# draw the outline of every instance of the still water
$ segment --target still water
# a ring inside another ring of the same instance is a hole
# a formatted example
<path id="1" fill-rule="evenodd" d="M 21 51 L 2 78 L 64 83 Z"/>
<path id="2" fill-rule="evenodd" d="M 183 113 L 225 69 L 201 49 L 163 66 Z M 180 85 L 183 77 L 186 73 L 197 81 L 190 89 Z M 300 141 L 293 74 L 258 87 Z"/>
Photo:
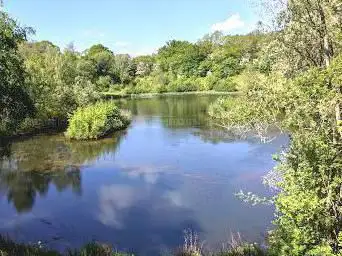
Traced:
<path id="1" fill-rule="evenodd" d="M 261 176 L 273 167 L 272 154 L 279 151 L 286 143 L 286 137 L 279 136 L 269 144 L 262 144 L 255 140 L 241 140 L 225 132 L 208 120 L 206 113 L 209 105 L 218 96 L 192 96 L 188 95 L 134 100 L 120 100 L 119 105 L 132 111 L 134 118 L 129 128 L 110 137 L 99 141 L 85 142 L 71 142 L 65 139 L 62 134 L 38 136 L 17 141 L 8 146 L 0 166 L 0 233 L 7 234 L 18 241 L 33 242 L 42 241 L 45 246 L 61 250 L 70 247 L 77 247 L 92 240 L 113 244 L 116 248 L 143 255 L 157 255 L 170 251 L 183 243 L 183 233 L 185 229 L 190 229 L 197 233 L 207 247 L 219 248 L 229 240 L 231 233 L 239 232 L 245 240 L 262 241 L 273 217 L 273 209 L 269 206 L 252 206 L 242 202 L 234 195 L 241 189 L 267 195 L 267 190 L 262 186 Z"/>

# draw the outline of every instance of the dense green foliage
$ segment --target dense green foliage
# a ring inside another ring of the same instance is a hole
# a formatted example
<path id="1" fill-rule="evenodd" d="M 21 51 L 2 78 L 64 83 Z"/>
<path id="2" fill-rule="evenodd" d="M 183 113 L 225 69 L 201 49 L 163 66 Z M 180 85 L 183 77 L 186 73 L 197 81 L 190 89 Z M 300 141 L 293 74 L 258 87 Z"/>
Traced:
<path id="1" fill-rule="evenodd" d="M 127 127 L 130 122 L 130 114 L 118 109 L 116 105 L 112 102 L 98 102 L 96 104 L 78 108 L 72 115 L 69 120 L 69 126 L 67 130 L 66 135 L 68 138 L 80 140 L 89 139 L 97 139 L 103 137 L 111 132 L 122 129 Z"/>
<path id="2" fill-rule="evenodd" d="M 39 125 L 43 126 L 48 120 L 63 121 L 76 109 L 94 103 L 100 99 L 101 95 L 126 95 L 131 94 L 200 91 L 236 91 L 235 78 L 250 64 L 256 59 L 264 42 L 268 40 L 266 35 L 257 31 L 248 35 L 234 36 L 225 36 L 218 32 L 206 36 L 195 43 L 174 40 L 168 42 L 154 54 L 147 56 L 132 57 L 126 54 L 116 54 L 106 47 L 100 44 L 95 45 L 82 52 L 77 52 L 71 43 L 64 51 L 49 41 L 32 42 L 25 40 L 28 30 L 21 27 L 6 14 L 1 11 L 0 22 L 0 45 L 1 53 L 0 57 L 1 87 L 1 134 L 10 134 L 34 130 Z"/>
<path id="3" fill-rule="evenodd" d="M 81 54 L 71 46 L 63 51 L 49 42 L 26 42 L 26 29 L 21 28 L 4 13 L 0 12 L 0 135 L 16 129 L 23 119 L 33 115 L 38 119 L 65 118 L 74 111 L 67 134 L 70 138 L 83 139 L 101 137 L 115 129 L 125 127 L 129 120 L 111 103 L 99 103 L 86 107 L 97 100 L 101 92 L 123 93 L 206 91 L 210 90 L 225 91 L 239 90 L 244 94 L 240 97 L 228 100 L 221 99 L 211 107 L 210 114 L 228 128 L 243 134 L 255 133 L 265 139 L 265 132 L 273 125 L 290 134 L 291 140 L 289 148 L 277 158 L 279 165 L 264 181 L 278 192 L 273 198 L 276 208 L 275 228 L 269 235 L 269 254 L 284 256 L 321 255 L 342 256 L 342 122 L 341 118 L 342 58 L 342 4 L 340 0 L 293 0 L 283 1 L 265 0 L 266 3 L 285 3 L 274 18 L 276 29 L 266 35 L 258 31 L 244 36 L 224 36 L 219 33 L 208 35 L 196 43 L 171 40 L 154 55 L 132 58 L 127 55 L 117 55 L 103 45 L 95 45 Z"/>
<path id="4" fill-rule="evenodd" d="M 7 14 L 0 12 L 0 90 L 1 94 L 0 101 L 0 136 L 7 134 L 9 130 L 13 129 L 26 117 L 33 114 L 34 110 L 33 104 L 25 84 L 25 72 L 22 59 L 18 52 L 18 44 L 26 39 L 27 29 L 18 27 L 15 21 L 8 17 Z"/>
<path id="5" fill-rule="evenodd" d="M 265 182 L 278 192 L 273 199 L 276 209 L 275 229 L 269 235 L 270 253 L 274 255 L 290 255 L 294 256 L 311 255 L 342 255 L 342 143 L 340 126 L 341 120 L 341 100 L 342 64 L 341 47 L 342 5 L 340 1 L 298 0 L 289 0 L 286 5 L 280 7 L 280 11 L 276 17 L 279 32 L 265 49 L 264 56 L 255 61 L 262 65 L 252 66 L 245 71 L 237 82 L 244 96 L 231 100 L 220 100 L 211 107 L 210 114 L 222 122 L 221 124 L 237 132 L 258 134 L 264 138 L 265 132 L 273 125 L 290 134 L 291 140 L 289 148 L 276 159 L 279 163 L 275 170 L 265 177 Z M 268 64 L 264 65 L 266 59 Z"/>
<path id="6" fill-rule="evenodd" d="M 97 100 L 98 96 L 96 91 L 96 87 L 89 78 L 91 71 L 84 69 L 88 68 L 77 62 L 77 54 L 70 49 L 68 49 L 62 54 L 59 49 L 51 43 L 43 40 L 42 42 L 32 43 L 25 42 L 19 46 L 20 52 L 23 57 L 27 73 L 26 80 L 26 84 L 30 89 L 32 98 L 35 104 L 37 111 L 37 117 L 42 119 L 55 118 L 65 119 L 67 115 L 79 106 L 84 106 Z"/>
<path id="7" fill-rule="evenodd" d="M 137 64 L 136 79 L 127 87 L 122 89 L 127 93 L 160 92 L 209 91 L 207 90 L 224 91 L 236 91 L 234 77 L 244 70 L 247 64 L 252 62 L 257 56 L 263 43 L 268 40 L 266 35 L 256 32 L 242 36 L 225 36 L 218 32 L 206 36 L 194 44 L 186 41 L 169 41 L 166 45 L 159 49 L 157 53 L 151 57 L 146 56 L 135 58 Z"/>

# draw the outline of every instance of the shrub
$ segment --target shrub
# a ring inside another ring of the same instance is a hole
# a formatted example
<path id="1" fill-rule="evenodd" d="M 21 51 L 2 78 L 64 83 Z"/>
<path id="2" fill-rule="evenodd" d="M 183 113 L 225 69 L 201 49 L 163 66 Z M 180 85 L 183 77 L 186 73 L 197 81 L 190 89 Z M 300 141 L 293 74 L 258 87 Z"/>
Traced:
<path id="1" fill-rule="evenodd" d="M 127 92 L 134 94 L 146 93 L 150 93 L 155 91 L 157 85 L 155 82 L 155 81 L 154 77 L 150 76 L 146 76 L 148 77 L 138 78 L 136 81 L 136 85 L 130 88 L 131 89 Z"/>
<path id="2" fill-rule="evenodd" d="M 170 91 L 175 92 L 184 92 L 197 91 L 198 89 L 198 87 L 196 83 L 196 79 L 194 78 L 193 78 L 180 77 L 175 80 L 171 82 L 170 87 Z"/>
<path id="3" fill-rule="evenodd" d="M 203 91 L 208 91 L 213 90 L 214 86 L 216 85 L 219 80 L 220 79 L 213 75 L 209 75 L 205 77 L 200 77 L 196 79 L 196 83 L 198 88 L 198 90 Z"/>
<path id="4" fill-rule="evenodd" d="M 121 91 L 123 90 L 125 86 L 121 84 L 111 84 L 109 88 L 108 92 L 116 92 Z"/>
<path id="5" fill-rule="evenodd" d="M 169 78 L 167 75 L 156 74 L 156 75 L 152 76 L 154 75 L 138 78 L 136 80 L 136 85 L 128 90 L 128 93 L 138 94 L 143 93 L 163 93 L 168 91 Z"/>
<path id="6" fill-rule="evenodd" d="M 119 110 L 113 102 L 97 102 L 99 103 L 82 108 L 78 108 L 70 118 L 69 121 L 69 126 L 67 130 L 66 135 L 68 138 L 80 140 L 91 139 L 97 139 L 103 137 L 116 130 L 119 130 L 127 127 L 130 122 L 130 113 Z"/>
<path id="7" fill-rule="evenodd" d="M 108 76 L 101 76 L 97 79 L 96 84 L 97 90 L 101 92 L 106 91 L 108 91 L 110 88 L 112 84 L 112 79 L 111 77 L 107 75 Z"/>
<path id="8" fill-rule="evenodd" d="M 233 92 L 237 90 L 235 82 L 230 79 L 223 79 L 221 80 L 220 80 L 213 86 L 213 90 L 217 91 L 228 92 Z"/>
<path id="9" fill-rule="evenodd" d="M 76 107 L 83 107 L 92 104 L 98 100 L 99 100 L 100 96 L 97 90 L 96 89 L 96 85 L 92 83 L 92 82 L 81 77 L 77 77 L 75 80 L 75 83 L 72 88 L 73 89 L 72 91 Z M 64 104 L 66 103 L 61 100 L 61 104 L 65 109 L 64 113 L 69 113 L 71 105 L 72 104 L 67 104 L 65 107 Z M 66 95 L 66 99 L 68 96 L 70 95 Z"/>

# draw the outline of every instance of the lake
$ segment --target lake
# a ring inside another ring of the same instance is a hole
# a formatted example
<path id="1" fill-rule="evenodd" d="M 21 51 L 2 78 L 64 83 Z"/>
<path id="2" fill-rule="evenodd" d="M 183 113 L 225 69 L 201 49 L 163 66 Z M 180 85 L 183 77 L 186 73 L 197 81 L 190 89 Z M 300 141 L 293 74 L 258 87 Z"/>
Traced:
<path id="1" fill-rule="evenodd" d="M 142 255 L 156 255 L 163 254 L 182 245 L 184 230 L 190 229 L 197 233 L 206 247 L 219 249 L 229 240 L 231 233 L 240 233 L 242 237 L 248 241 L 262 242 L 273 218 L 273 208 L 269 206 L 252 206 L 243 202 L 234 195 L 242 189 L 264 195 L 268 194 L 262 183 L 261 177 L 275 165 L 271 156 L 287 144 L 286 136 L 277 136 L 270 144 L 263 144 L 256 140 L 248 139 L 242 140 L 221 129 L 207 117 L 207 107 L 219 96 L 187 95 L 149 98 L 145 99 L 121 99 L 118 103 L 122 108 L 131 109 L 133 116 L 133 121 L 129 128 L 102 140 L 87 142 L 75 142 L 66 140 L 62 134 L 42 135 L 15 141 L 7 147 L 6 154 L 0 164 L 0 233 L 10 235 L 14 240 L 36 243 L 40 241 L 46 246 L 60 250 L 70 247 L 78 247 L 92 240 L 113 244 L 116 248 Z"/>

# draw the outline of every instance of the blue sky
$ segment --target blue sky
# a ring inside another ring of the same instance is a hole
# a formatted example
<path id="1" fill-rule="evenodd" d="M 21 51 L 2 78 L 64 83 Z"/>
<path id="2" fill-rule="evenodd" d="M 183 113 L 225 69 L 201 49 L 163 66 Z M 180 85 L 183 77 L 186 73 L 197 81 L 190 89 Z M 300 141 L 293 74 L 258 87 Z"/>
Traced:
<path id="1" fill-rule="evenodd" d="M 129 53 L 133 55 L 139 55 L 153 52 L 167 41 L 172 39 L 187 40 L 195 42 L 206 34 L 216 30 L 221 30 L 227 34 L 245 33 L 252 30 L 258 19 L 253 8 L 248 0 L 4 0 L 5 9 L 13 17 L 19 20 L 22 25 L 33 27 L 36 31 L 36 35 L 31 38 L 35 40 L 49 40 L 63 48 L 72 41 L 78 50 L 83 50 L 97 43 L 101 43 L 110 48 L 116 53 Z"/>

